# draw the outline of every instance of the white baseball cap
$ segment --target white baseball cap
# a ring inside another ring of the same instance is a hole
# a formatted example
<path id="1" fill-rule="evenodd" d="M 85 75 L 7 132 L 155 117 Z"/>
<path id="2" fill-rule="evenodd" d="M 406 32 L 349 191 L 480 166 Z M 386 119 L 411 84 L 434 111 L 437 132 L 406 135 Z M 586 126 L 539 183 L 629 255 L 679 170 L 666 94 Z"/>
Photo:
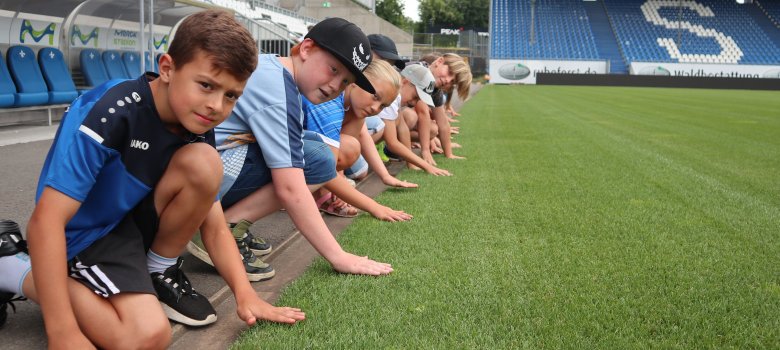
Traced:
<path id="1" fill-rule="evenodd" d="M 435 87 L 435 79 L 429 69 L 419 64 L 409 64 L 401 71 L 401 75 L 415 85 L 419 98 L 428 105 L 432 107 L 435 105 L 431 96 Z"/>

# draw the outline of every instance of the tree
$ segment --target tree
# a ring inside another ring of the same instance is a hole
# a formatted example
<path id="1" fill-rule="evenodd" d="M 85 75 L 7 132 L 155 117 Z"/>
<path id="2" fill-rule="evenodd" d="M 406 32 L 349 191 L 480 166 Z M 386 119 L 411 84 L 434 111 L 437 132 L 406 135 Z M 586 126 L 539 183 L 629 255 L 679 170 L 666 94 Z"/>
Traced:
<path id="1" fill-rule="evenodd" d="M 376 5 L 376 15 L 382 18 L 396 26 L 403 28 L 408 26 L 411 21 L 403 15 L 404 5 L 397 0 L 379 0 Z"/>
<path id="2" fill-rule="evenodd" d="M 420 16 L 421 22 L 418 30 L 426 32 L 432 28 L 442 27 L 455 28 L 467 27 L 468 28 L 487 29 L 489 18 L 489 4 L 490 0 L 420 0 Z"/>

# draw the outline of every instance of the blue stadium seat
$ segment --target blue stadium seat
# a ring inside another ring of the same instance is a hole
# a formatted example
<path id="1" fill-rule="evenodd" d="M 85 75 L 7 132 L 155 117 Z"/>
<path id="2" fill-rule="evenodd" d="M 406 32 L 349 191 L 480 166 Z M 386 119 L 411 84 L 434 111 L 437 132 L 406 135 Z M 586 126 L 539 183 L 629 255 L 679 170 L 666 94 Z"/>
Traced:
<path id="1" fill-rule="evenodd" d="M 78 95 L 75 85 L 63 58 L 62 52 L 55 48 L 48 47 L 40 50 L 38 54 L 38 61 L 45 80 L 49 89 L 49 104 L 71 103 Z"/>
<path id="2" fill-rule="evenodd" d="M 102 61 L 101 55 L 96 49 L 83 49 L 80 53 L 80 60 L 81 70 L 84 75 L 87 85 L 94 87 L 102 84 L 109 80 L 109 77 L 105 67 Z"/>
<path id="3" fill-rule="evenodd" d="M 8 55 L 7 59 L 9 71 L 17 87 L 17 92 L 15 95 L 15 106 L 20 107 L 46 104 L 49 100 L 48 89 L 45 82 L 35 57 L 35 53 L 29 47 L 23 46 L 13 46 L 8 49 Z"/>
<path id="4" fill-rule="evenodd" d="M 13 106 L 15 101 L 16 87 L 8 71 L 5 60 L 3 58 L 0 52 L 0 107 L 4 108 Z"/>
<path id="5" fill-rule="evenodd" d="M 121 55 L 118 51 L 111 50 L 107 50 L 102 53 L 102 58 L 104 63 L 110 79 L 126 79 L 130 78 L 122 62 Z"/>
<path id="6" fill-rule="evenodd" d="M 141 70 L 141 66 L 140 55 L 136 52 L 128 52 L 122 52 L 122 60 L 124 64 L 124 67 L 129 77 L 136 77 L 142 74 Z M 149 69 L 148 62 L 146 65 L 147 69 Z"/>

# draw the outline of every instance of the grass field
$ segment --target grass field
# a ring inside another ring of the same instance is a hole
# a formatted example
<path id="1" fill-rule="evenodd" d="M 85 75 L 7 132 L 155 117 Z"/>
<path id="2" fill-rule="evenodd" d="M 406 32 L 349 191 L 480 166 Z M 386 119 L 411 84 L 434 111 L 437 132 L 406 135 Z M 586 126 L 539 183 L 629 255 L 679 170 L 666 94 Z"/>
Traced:
<path id="1" fill-rule="evenodd" d="M 408 349 L 493 348 L 780 348 L 780 95 L 776 92 L 668 89 L 524 86 L 488 86 L 463 107 L 458 141 L 465 147 L 457 153 L 469 158 L 464 161 L 437 160 L 456 176 L 440 179 L 406 171 L 398 177 L 421 184 L 418 190 L 387 190 L 377 200 L 416 215 L 410 223 L 381 223 L 364 215 L 338 238 L 346 249 L 394 264 L 394 274 L 379 278 L 338 275 L 322 259 L 286 290 L 279 304 L 297 306 L 306 310 L 308 319 L 296 327 L 262 324 L 244 333 L 234 348 Z"/>

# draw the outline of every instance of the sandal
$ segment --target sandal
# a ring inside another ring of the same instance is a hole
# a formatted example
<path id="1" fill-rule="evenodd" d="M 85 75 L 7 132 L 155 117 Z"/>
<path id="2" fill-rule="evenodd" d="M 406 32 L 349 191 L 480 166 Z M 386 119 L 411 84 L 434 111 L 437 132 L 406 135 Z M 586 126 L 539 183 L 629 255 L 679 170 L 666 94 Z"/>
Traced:
<path id="1" fill-rule="evenodd" d="M 358 209 L 351 205 L 339 199 L 330 192 L 317 199 L 316 203 L 320 211 L 331 215 L 348 218 L 355 218 L 359 213 Z"/>

